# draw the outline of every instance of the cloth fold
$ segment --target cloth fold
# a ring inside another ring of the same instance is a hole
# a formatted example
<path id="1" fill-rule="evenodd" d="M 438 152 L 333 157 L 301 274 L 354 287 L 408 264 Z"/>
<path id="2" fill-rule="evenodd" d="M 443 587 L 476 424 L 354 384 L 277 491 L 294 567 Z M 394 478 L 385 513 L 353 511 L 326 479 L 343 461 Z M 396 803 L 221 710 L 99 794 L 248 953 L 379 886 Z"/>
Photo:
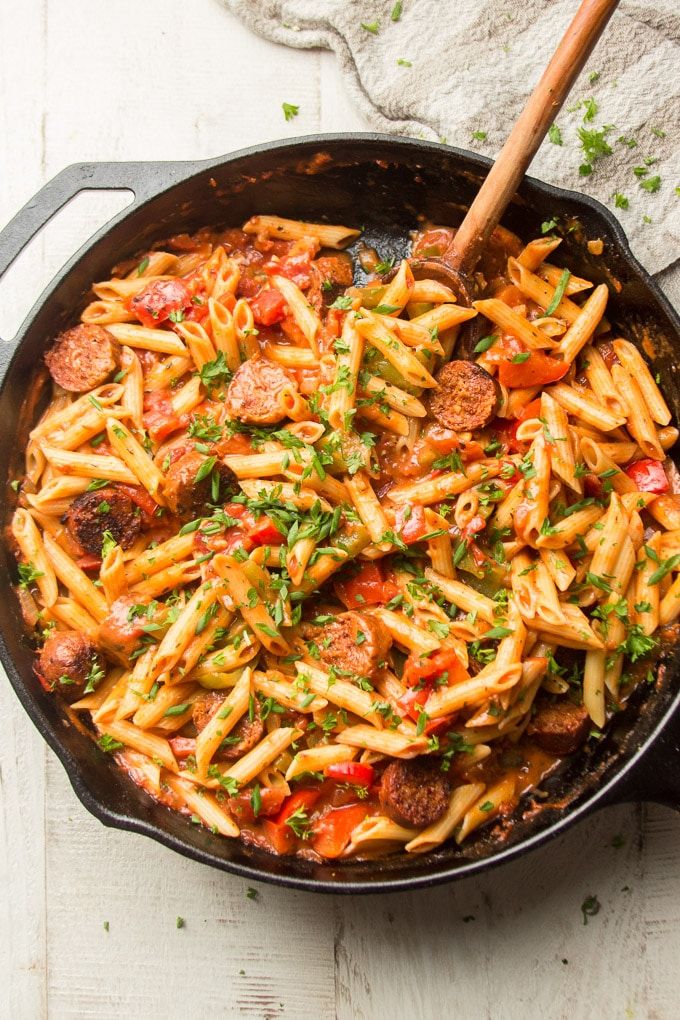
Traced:
<path id="1" fill-rule="evenodd" d="M 336 52 L 351 96 L 372 126 L 382 131 L 440 140 L 495 157 L 577 7 L 576 0 L 391 0 L 219 0 L 255 32 L 277 43 L 302 48 L 327 48 Z M 680 258 L 680 123 L 680 6 L 677 0 L 622 0 L 551 132 L 534 159 L 529 173 L 556 185 L 589 194 L 616 211 L 635 254 L 650 272 L 659 272 Z"/>

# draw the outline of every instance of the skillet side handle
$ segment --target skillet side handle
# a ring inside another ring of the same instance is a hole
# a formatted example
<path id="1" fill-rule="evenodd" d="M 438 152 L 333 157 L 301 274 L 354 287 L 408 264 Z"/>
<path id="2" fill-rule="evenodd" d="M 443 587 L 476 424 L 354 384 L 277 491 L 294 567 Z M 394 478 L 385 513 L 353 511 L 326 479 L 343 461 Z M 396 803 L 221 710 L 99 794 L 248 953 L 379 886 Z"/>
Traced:
<path id="1" fill-rule="evenodd" d="M 93 163 L 75 164 L 67 167 L 45 185 L 6 225 L 0 232 L 0 278 L 26 245 L 49 220 L 78 193 L 85 190 L 130 190 L 135 194 L 135 206 L 186 176 L 196 164 L 176 162 L 158 163 L 134 162 L 116 163 Z"/>
<path id="2" fill-rule="evenodd" d="M 652 802 L 680 811 L 680 711 L 676 711 L 667 722 L 665 727 L 653 740 L 651 745 L 642 757 L 635 762 L 616 785 L 608 799 L 610 803 L 640 802 Z"/>

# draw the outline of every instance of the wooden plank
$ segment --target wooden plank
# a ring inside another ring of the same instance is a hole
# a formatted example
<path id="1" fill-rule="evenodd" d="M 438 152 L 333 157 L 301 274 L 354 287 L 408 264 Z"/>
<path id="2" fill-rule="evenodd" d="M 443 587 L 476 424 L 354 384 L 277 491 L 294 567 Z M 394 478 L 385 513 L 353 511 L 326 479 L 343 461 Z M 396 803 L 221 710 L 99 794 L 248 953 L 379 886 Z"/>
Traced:
<path id="1" fill-rule="evenodd" d="M 107 829 L 87 814 L 77 800 L 59 763 L 51 755 L 48 763 L 47 844 L 46 870 L 50 893 L 47 930 L 49 970 L 49 1012 L 51 1017 L 142 1017 L 147 1020 L 189 1016 L 290 1017 L 329 1020 L 334 1017 L 332 913 L 318 898 L 258 884 L 256 899 L 248 898 L 248 883 L 187 860 L 144 837 Z M 183 927 L 177 928 L 177 917 L 183 918 Z"/>
<path id="2" fill-rule="evenodd" d="M 646 852 L 640 839 L 640 808 L 622 807 L 595 816 L 558 842 L 485 876 L 419 893 L 338 901 L 336 908 L 337 1007 L 339 1020 L 387 1015 L 426 1020 L 450 1012 L 455 1001 L 455 1015 L 495 1019 L 545 1015 L 556 1020 L 604 1016 L 673 1016 L 676 984 L 671 955 L 678 942 L 677 879 L 668 859 L 675 856 L 680 820 L 665 811 L 652 832 L 660 844 L 653 855 Z M 600 912 L 583 923 L 582 902 L 594 894 L 601 905 Z M 653 944 L 654 960 L 650 959 L 650 932 L 659 930 Z M 650 917 L 645 906 L 656 888 Z M 611 845 L 618 835 L 625 841 L 621 848 Z"/>
<path id="3" fill-rule="evenodd" d="M 46 969 L 44 843 L 44 772 L 45 746 L 10 689 L 4 673 L 0 667 L 0 889 L 0 956 L 3 979 L 0 983 L 0 1017 L 42 1017 L 46 1010 Z M 43 174 L 44 46 L 44 13 L 40 5 L 30 4 L 18 8 L 0 4 L 0 93 L 5 99 L 0 105 L 0 133 L 6 144 L 0 146 L 0 223 L 4 224 L 39 185 Z M 5 282 L 0 289 L 0 337 L 14 334 L 11 309 L 29 306 L 32 282 L 26 277 Z M 42 252 L 39 245 L 35 252 L 39 264 Z"/>

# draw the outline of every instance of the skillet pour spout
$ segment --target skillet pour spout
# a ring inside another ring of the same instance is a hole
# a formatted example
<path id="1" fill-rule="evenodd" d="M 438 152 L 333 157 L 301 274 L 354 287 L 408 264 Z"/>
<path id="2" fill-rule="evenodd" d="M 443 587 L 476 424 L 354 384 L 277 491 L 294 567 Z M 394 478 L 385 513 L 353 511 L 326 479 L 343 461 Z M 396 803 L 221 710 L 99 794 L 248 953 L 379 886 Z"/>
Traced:
<path id="1" fill-rule="evenodd" d="M 6 480 L 15 476 L 15 453 L 23 448 L 31 420 L 29 385 L 51 339 L 72 323 L 87 301 L 91 280 L 104 278 L 110 267 L 171 234 L 194 231 L 207 224 L 237 225 L 258 213 L 363 226 L 361 242 L 396 260 L 410 255 L 410 234 L 422 221 L 458 225 L 489 169 L 489 161 L 472 153 L 441 145 L 377 134 L 315 136 L 262 145 L 203 162 L 81 164 L 58 174 L 0 233 L 0 274 L 58 209 L 81 190 L 130 188 L 136 195 L 134 203 L 102 228 L 57 274 L 9 344 L 0 345 L 0 472 Z M 4 546 L 0 611 L 0 657 L 14 690 L 40 732 L 59 757 L 81 802 L 105 824 L 143 833 L 190 858 L 245 877 L 313 891 L 345 893 L 400 891 L 470 876 L 537 847 L 598 808 L 617 801 L 645 798 L 680 807 L 680 668 L 677 642 L 668 645 L 654 685 L 643 683 L 607 731 L 544 783 L 545 798 L 522 805 L 511 825 L 482 831 L 462 848 L 448 844 L 414 858 L 398 853 L 387 859 L 320 864 L 299 858 L 277 857 L 235 841 L 218 838 L 150 798 L 123 773 L 60 702 L 41 689 L 11 586 L 17 570 L 10 551 Z M 574 273 L 610 287 L 607 315 L 620 333 L 640 345 L 655 345 L 655 367 L 665 383 L 665 395 L 676 418 L 680 418 L 680 387 L 673 370 L 680 356 L 680 320 L 654 282 L 631 255 L 619 223 L 599 202 L 526 178 L 506 212 L 504 225 L 524 237 L 540 236 L 542 221 L 553 219 L 564 228 L 559 257 Z M 14 492 L 5 484 L 1 498 L 5 522 L 13 510 Z M 589 239 L 602 239 L 604 254 L 597 258 L 586 247 Z"/>

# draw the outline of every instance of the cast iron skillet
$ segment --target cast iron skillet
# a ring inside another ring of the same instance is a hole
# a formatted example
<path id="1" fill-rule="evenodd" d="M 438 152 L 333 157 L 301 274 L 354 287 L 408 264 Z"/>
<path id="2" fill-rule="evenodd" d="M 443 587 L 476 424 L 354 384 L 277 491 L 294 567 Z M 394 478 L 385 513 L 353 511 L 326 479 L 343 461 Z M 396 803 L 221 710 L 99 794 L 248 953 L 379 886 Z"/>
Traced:
<path id="1" fill-rule="evenodd" d="M 457 224 L 491 164 L 483 157 L 446 146 L 368 134 L 318 136 L 263 145 L 204 162 L 80 164 L 69 167 L 44 187 L 0 233 L 0 276 L 34 234 L 71 198 L 82 190 L 131 188 L 136 202 L 104 227 L 65 265 L 28 316 L 14 340 L 0 347 L 0 479 L 14 476 L 29 424 L 24 406 L 33 373 L 52 336 L 78 319 L 92 281 L 108 277 L 112 265 L 170 234 L 214 224 L 238 225 L 256 212 L 313 220 L 322 219 L 364 228 L 363 238 L 384 256 L 406 254 L 409 233 L 421 214 L 441 224 Z M 646 800 L 680 808 L 680 658 L 677 645 L 667 647 L 655 684 L 644 683 L 603 741 L 593 742 L 544 785 L 545 799 L 528 801 L 502 838 L 481 833 L 461 849 L 448 845 L 422 856 L 399 855 L 378 861 L 320 865 L 289 857 L 279 858 L 212 834 L 159 804 L 138 788 L 65 712 L 59 699 L 44 693 L 32 672 L 33 657 L 10 585 L 17 566 L 3 546 L 0 611 L 0 657 L 18 697 L 42 735 L 59 757 L 82 804 L 106 825 L 143 833 L 190 858 L 242 876 L 313 891 L 347 893 L 412 889 L 475 874 L 540 845 L 592 811 L 616 802 Z M 618 221 L 596 201 L 527 178 L 503 220 L 525 240 L 540 235 L 542 222 L 557 216 L 566 233 L 559 259 L 578 275 L 610 284 L 609 318 L 632 340 L 652 336 L 658 353 L 655 363 L 676 419 L 680 418 L 680 385 L 675 375 L 675 361 L 680 351 L 680 321 L 658 288 L 631 255 Z M 584 240 L 599 237 L 605 242 L 604 257 L 589 256 Z M 6 484 L 0 494 L 0 512 L 6 521 L 14 496 Z"/>

